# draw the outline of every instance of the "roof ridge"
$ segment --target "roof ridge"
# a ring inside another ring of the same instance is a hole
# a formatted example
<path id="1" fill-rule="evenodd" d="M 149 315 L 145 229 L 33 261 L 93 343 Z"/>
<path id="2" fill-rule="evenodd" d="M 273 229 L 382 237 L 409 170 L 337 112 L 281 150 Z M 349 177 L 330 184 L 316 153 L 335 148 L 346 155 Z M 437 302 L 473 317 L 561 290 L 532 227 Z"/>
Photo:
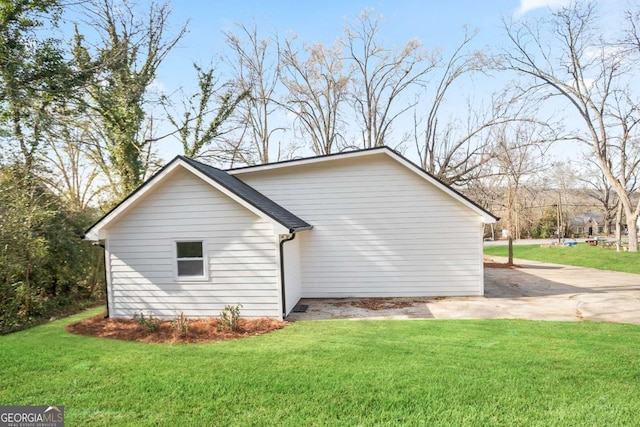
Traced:
<path id="1" fill-rule="evenodd" d="M 388 146 L 383 145 L 381 146 L 371 147 L 351 150 L 319 155 L 305 157 L 301 157 L 290 159 L 251 165 L 248 165 L 223 169 L 226 171 L 235 171 L 260 167 L 285 164 L 300 161 L 314 160 L 335 157 L 342 155 L 374 151 L 381 151 L 388 150 L 398 154 L 400 153 Z"/>

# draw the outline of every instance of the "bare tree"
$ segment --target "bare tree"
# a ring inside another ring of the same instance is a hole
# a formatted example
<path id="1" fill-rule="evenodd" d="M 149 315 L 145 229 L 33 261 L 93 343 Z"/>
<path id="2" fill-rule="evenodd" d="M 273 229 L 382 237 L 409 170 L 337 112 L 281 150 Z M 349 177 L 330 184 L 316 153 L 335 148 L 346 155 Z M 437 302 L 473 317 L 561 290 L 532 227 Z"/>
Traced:
<path id="1" fill-rule="evenodd" d="M 494 140 L 492 130 L 511 123 L 527 124 L 537 129 L 537 139 L 541 144 L 542 130 L 545 134 L 544 139 L 548 141 L 560 138 L 561 125 L 552 120 L 541 120 L 536 118 L 538 112 L 527 99 L 514 96 L 509 87 L 492 95 L 488 108 L 467 99 L 467 114 L 463 117 L 458 116 L 443 120 L 442 115 L 443 106 L 451 89 L 459 80 L 479 74 L 484 74 L 490 69 L 491 59 L 482 52 L 466 50 L 476 34 L 465 32 L 464 38 L 448 58 L 438 54 L 433 76 L 439 75 L 434 84 L 425 87 L 426 102 L 420 102 L 413 111 L 427 111 L 426 115 L 421 117 L 414 113 L 414 124 L 413 139 L 423 168 L 448 184 L 457 185 L 466 185 L 469 181 L 481 178 L 486 169 L 481 167 L 493 159 Z"/>
<path id="2" fill-rule="evenodd" d="M 467 181 L 462 189 L 463 193 L 472 199 L 480 206 L 490 212 L 496 213 L 500 212 L 503 207 L 501 203 L 504 195 L 502 191 L 502 177 L 493 171 L 493 165 L 486 163 L 478 168 L 483 170 L 478 174 L 480 178 Z M 495 222 L 490 224 L 485 224 L 485 236 L 489 227 L 489 235 L 492 241 L 496 239 L 495 228 L 496 226 Z"/>
<path id="3" fill-rule="evenodd" d="M 237 24 L 239 35 L 229 31 L 225 33 L 227 45 L 232 54 L 225 59 L 233 69 L 235 76 L 236 86 L 240 92 L 248 92 L 248 96 L 239 103 L 237 110 L 243 122 L 244 128 L 234 143 L 229 144 L 229 152 L 234 159 L 248 164 L 265 163 L 280 159 L 282 151 L 279 142 L 276 148 L 274 141 L 274 133 L 286 130 L 283 126 L 274 124 L 280 108 L 276 100 L 276 92 L 279 86 L 281 72 L 280 61 L 280 46 L 277 36 L 261 38 L 256 25 L 249 27 L 243 24 Z"/>
<path id="4" fill-rule="evenodd" d="M 540 143 L 558 139 L 560 126 L 534 119 L 534 112 L 526 110 L 521 102 L 510 98 L 504 94 L 493 94 L 490 106 L 483 110 L 481 106 L 474 106 L 467 102 L 467 116 L 450 119 L 441 130 L 438 114 L 440 99 L 436 98 L 427 116 L 423 118 L 414 113 L 413 139 L 423 168 L 447 184 L 461 186 L 467 185 L 470 181 L 482 178 L 484 174 L 491 171 L 483 166 L 492 161 L 496 155 L 494 129 L 500 129 L 509 124 L 530 125 L 537 130 L 536 140 Z M 438 90 L 447 90 L 439 87 Z"/>
<path id="5" fill-rule="evenodd" d="M 87 8 L 91 18 L 91 26 L 97 31 L 99 40 L 94 48 L 90 46 L 83 35 L 76 30 L 74 50 L 75 63 L 79 70 L 90 78 L 84 105 L 98 123 L 97 133 L 105 139 L 93 149 L 105 151 L 93 158 L 108 161 L 99 165 L 103 171 L 110 169 L 114 170 L 118 179 L 118 195 L 122 197 L 132 191 L 142 182 L 148 169 L 152 143 L 158 139 L 150 134 L 154 125 L 145 108 L 149 103 L 149 89 L 155 78 L 158 67 L 186 32 L 186 26 L 181 27 L 175 35 L 167 35 L 170 12 L 168 4 L 151 3 L 146 17 L 141 20 L 131 3 L 112 0 L 94 0 Z"/>
<path id="6" fill-rule="evenodd" d="M 515 126 L 504 125 L 493 130 L 494 137 L 496 141 L 495 156 L 495 164 L 499 171 L 506 194 L 504 196 L 505 208 L 507 215 L 506 221 L 509 234 L 509 264 L 513 264 L 513 254 L 511 244 L 513 237 L 520 238 L 521 195 L 521 189 L 528 181 L 535 180 L 537 175 L 544 169 L 544 155 L 548 146 L 547 141 L 539 141 L 536 135 L 538 131 L 535 126 L 525 123 L 521 123 Z"/>
<path id="7" fill-rule="evenodd" d="M 334 46 L 328 47 L 318 43 L 304 46 L 302 52 L 297 50 L 294 39 L 286 41 L 281 53 L 281 62 L 283 71 L 282 80 L 288 92 L 283 104 L 288 111 L 295 115 L 298 126 L 303 136 L 310 139 L 312 149 L 316 155 L 329 154 L 335 151 L 340 151 L 346 141 L 342 131 L 344 126 L 343 107 L 348 97 L 347 90 L 350 76 L 346 70 L 343 54 L 344 45 L 339 40 Z"/>
<path id="8" fill-rule="evenodd" d="M 214 68 L 204 69 L 194 63 L 199 91 L 193 95 L 187 96 L 183 94 L 182 105 L 182 115 L 178 118 L 177 114 L 167 111 L 172 103 L 168 97 L 164 97 L 165 108 L 169 122 L 172 124 L 183 147 L 183 152 L 186 157 L 204 159 L 213 163 L 233 163 L 233 159 L 228 156 L 229 150 L 222 137 L 236 129 L 230 120 L 239 103 L 248 95 L 248 91 L 239 92 L 229 83 L 221 84 L 214 76 Z"/>
<path id="9" fill-rule="evenodd" d="M 69 115 L 61 129 L 61 134 L 55 137 L 51 136 L 47 139 L 47 161 L 50 171 L 45 177 L 45 182 L 65 201 L 72 211 L 78 212 L 89 208 L 96 200 L 101 188 L 99 184 L 99 169 L 86 153 L 84 140 L 87 130 L 80 122 L 72 121 Z"/>
<path id="10" fill-rule="evenodd" d="M 409 94 L 409 89 L 424 85 L 429 74 L 435 66 L 435 60 L 423 49 L 420 41 L 416 39 L 411 40 L 400 49 L 389 48 L 379 44 L 379 32 L 382 21 L 381 16 L 373 17 L 373 10 L 367 9 L 360 14 L 358 18 L 345 29 L 345 33 L 348 58 L 353 64 L 352 99 L 355 112 L 361 122 L 362 146 L 367 148 L 390 144 L 389 137 L 396 119 L 411 109 L 418 102 Z"/>
<path id="11" fill-rule="evenodd" d="M 624 17 L 627 24 L 621 42 L 622 47 L 632 54 L 636 55 L 640 53 L 640 7 L 635 10 L 627 10 Z"/>
<path id="12" fill-rule="evenodd" d="M 587 159 L 584 170 L 579 179 L 582 183 L 586 185 L 586 195 L 591 199 L 597 202 L 603 215 L 603 233 L 607 235 L 612 233 L 610 225 L 616 217 L 616 214 L 619 207 L 618 199 L 611 185 L 605 176 L 600 170 L 597 164 L 594 164 L 591 159 Z"/>
<path id="13" fill-rule="evenodd" d="M 571 161 L 557 160 L 552 162 L 548 171 L 545 177 L 546 183 L 545 187 L 549 192 L 548 197 L 553 200 L 553 205 L 556 209 L 558 217 L 558 238 L 566 237 L 570 230 L 571 222 L 576 214 L 576 207 L 585 201 L 577 188 L 579 180 L 578 174 Z"/>
<path id="14" fill-rule="evenodd" d="M 638 163 L 629 160 L 629 152 L 637 142 L 637 127 L 640 122 L 640 107 L 634 97 L 630 82 L 639 62 L 617 43 L 607 42 L 597 28 L 596 4 L 592 2 L 575 3 L 554 13 L 551 20 L 543 19 L 531 23 L 525 22 L 506 24 L 506 30 L 512 49 L 504 53 L 501 58 L 504 69 L 515 71 L 534 80 L 523 91 L 538 94 L 542 100 L 563 98 L 581 121 L 581 127 L 572 134 L 574 139 L 590 147 L 593 158 L 619 198 L 624 210 L 629 236 L 629 251 L 638 252 L 637 221 L 640 211 L 640 203 L 633 203 L 627 178 L 630 170 L 638 167 Z"/>
<path id="15" fill-rule="evenodd" d="M 441 75 L 434 86 L 433 94 L 430 98 L 426 108 L 427 114 L 423 117 L 418 117 L 417 111 L 426 109 L 420 104 L 414 108 L 414 142 L 423 168 L 445 182 L 452 184 L 460 184 L 461 178 L 477 169 L 489 159 L 486 148 L 489 142 L 487 138 L 475 138 L 481 142 L 472 146 L 471 141 L 491 125 L 477 115 L 472 119 L 473 112 L 469 110 L 468 132 L 463 136 L 457 136 L 456 129 L 460 129 L 460 123 L 447 122 L 442 133 L 439 128 L 439 118 L 441 109 L 447 94 L 456 81 L 467 74 L 482 71 L 485 66 L 482 56 L 479 52 L 466 52 L 465 50 L 476 35 L 465 32 L 465 36 L 448 59 L 444 59 L 441 55 L 437 59 L 436 73 L 441 70 Z"/>

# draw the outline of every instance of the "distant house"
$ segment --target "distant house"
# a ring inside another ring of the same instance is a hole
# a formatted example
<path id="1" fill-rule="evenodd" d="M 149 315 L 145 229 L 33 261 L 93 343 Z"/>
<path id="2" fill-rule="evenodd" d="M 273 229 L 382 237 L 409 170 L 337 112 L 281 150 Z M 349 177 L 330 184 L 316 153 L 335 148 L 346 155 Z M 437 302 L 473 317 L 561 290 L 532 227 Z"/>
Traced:
<path id="1" fill-rule="evenodd" d="M 604 234 L 605 230 L 605 222 L 604 215 L 600 212 L 586 212 L 584 213 L 574 215 L 571 219 L 570 224 L 571 231 L 573 235 L 581 236 L 598 236 Z M 610 221 L 608 228 L 612 234 L 616 226 L 615 221 Z M 623 229 L 626 229 L 626 225 L 622 223 Z"/>
<path id="2" fill-rule="evenodd" d="M 380 148 L 302 159 L 224 171 L 181 156 L 175 158 L 88 230 L 84 238 L 105 245 L 109 317 L 131 317 L 137 312 L 152 312 L 159 317 L 172 317 L 181 312 L 190 317 L 217 316 L 227 304 L 242 304 L 242 316 L 282 318 L 293 309 L 301 298 L 444 296 L 482 295 L 484 291 L 483 274 L 483 224 L 496 222 L 494 216 L 391 149 Z"/>
<path id="3" fill-rule="evenodd" d="M 597 212 L 588 212 L 574 215 L 570 222 L 571 232 L 575 235 L 596 236 L 604 233 L 604 214 Z M 615 224 L 611 223 L 609 229 L 612 230 L 615 226 Z"/>

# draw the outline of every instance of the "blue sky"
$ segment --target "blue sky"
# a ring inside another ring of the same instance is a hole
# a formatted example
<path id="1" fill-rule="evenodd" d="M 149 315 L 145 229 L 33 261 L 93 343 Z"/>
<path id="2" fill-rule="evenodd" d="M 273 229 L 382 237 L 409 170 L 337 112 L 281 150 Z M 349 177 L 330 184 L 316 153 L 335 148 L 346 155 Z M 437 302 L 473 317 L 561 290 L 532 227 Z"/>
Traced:
<path id="1" fill-rule="evenodd" d="M 492 0 L 488 2 L 475 0 L 443 1 L 424 0 L 322 1 L 262 1 L 258 0 L 218 1 L 198 1 L 176 2 L 172 4 L 174 25 L 189 20 L 189 32 L 171 55 L 159 78 L 163 82 L 168 83 L 183 72 L 190 73 L 190 62 L 208 63 L 224 50 L 224 31 L 235 31 L 235 23 L 242 22 L 248 24 L 255 20 L 260 31 L 264 33 L 274 31 L 281 37 L 296 33 L 303 41 L 331 44 L 341 35 L 346 21 L 354 18 L 366 8 L 373 8 L 376 14 L 381 14 L 384 18 L 382 35 L 388 45 L 400 45 L 413 38 L 419 38 L 428 49 L 447 49 L 452 47 L 462 38 L 465 25 L 480 32 L 475 44 L 477 48 L 500 44 L 500 28 L 502 17 L 509 17 L 520 9 L 520 0 Z"/>
<path id="2" fill-rule="evenodd" d="M 275 32 L 281 37 L 296 33 L 303 41 L 331 44 L 341 35 L 346 21 L 353 19 L 366 8 L 372 8 L 376 14 L 384 16 L 383 36 L 387 45 L 400 45 L 412 38 L 419 38 L 428 49 L 451 49 L 462 37 L 465 25 L 472 30 L 479 30 L 475 48 L 503 46 L 502 18 L 518 18 L 528 14 L 545 13 L 551 7 L 567 4 L 568 0 L 456 0 L 451 1 L 433 0 L 341 0 L 288 0 L 284 1 L 248 0 L 190 0 L 172 2 L 172 25 L 176 27 L 182 22 L 189 21 L 189 32 L 170 56 L 163 78 L 170 80 L 177 76 L 175 71 L 189 68 L 192 61 L 207 63 L 224 51 L 224 31 L 235 30 L 235 24 L 241 22 L 248 24 L 255 20 L 261 33 Z"/>
<path id="3" fill-rule="evenodd" d="M 194 61 L 203 65 L 218 64 L 220 56 L 225 52 L 224 31 L 236 31 L 236 23 L 242 22 L 250 26 L 255 22 L 261 35 L 276 33 L 282 39 L 294 33 L 304 42 L 330 44 L 342 35 L 346 21 L 355 19 L 365 8 L 372 8 L 375 14 L 384 16 L 380 40 L 386 47 L 401 46 L 413 38 L 421 39 L 424 47 L 430 50 L 440 49 L 447 55 L 462 39 L 465 27 L 479 31 L 471 48 L 495 51 L 505 46 L 503 19 L 519 19 L 533 15 L 549 13 L 549 9 L 567 4 L 569 0 L 456 0 L 452 1 L 416 0 L 343 0 L 305 1 L 215 0 L 174 0 L 171 4 L 173 11 L 170 24 L 176 32 L 181 24 L 188 21 L 188 32 L 166 59 L 159 70 L 155 86 L 169 94 L 183 86 L 187 92 L 192 92 L 196 84 L 192 65 Z M 499 76 L 492 81 L 483 80 L 481 85 L 476 85 L 472 82 L 458 88 L 460 92 L 450 97 L 453 106 L 463 107 L 468 95 L 480 98 L 490 92 L 492 83 L 497 88 L 502 82 L 503 77 Z M 180 147 L 177 141 L 165 140 L 160 143 L 159 154 L 165 161 L 180 153 Z M 604 3 L 619 5 L 625 0 L 600 0 Z M 217 66 L 218 71 L 224 73 L 224 67 Z M 143 10 L 145 1 L 141 0 L 139 4 Z M 222 81 L 231 78 L 222 74 Z"/>

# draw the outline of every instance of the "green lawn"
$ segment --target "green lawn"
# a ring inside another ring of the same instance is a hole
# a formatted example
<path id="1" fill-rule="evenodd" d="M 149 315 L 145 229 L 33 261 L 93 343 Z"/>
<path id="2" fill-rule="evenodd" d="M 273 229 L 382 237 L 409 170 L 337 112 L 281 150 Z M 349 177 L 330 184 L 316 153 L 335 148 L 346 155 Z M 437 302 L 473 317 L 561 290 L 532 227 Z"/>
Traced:
<path id="1" fill-rule="evenodd" d="M 576 246 L 570 247 L 559 246 L 545 247 L 544 248 L 539 245 L 513 245 L 514 258 L 516 258 L 561 264 L 640 274 L 640 253 L 620 252 L 616 252 L 615 249 L 603 249 L 599 246 L 592 247 L 584 243 L 578 243 Z M 508 256 L 508 249 L 506 245 L 504 246 L 485 246 L 484 251 L 485 255 L 504 256 Z"/>
<path id="2" fill-rule="evenodd" d="M 566 323 L 502 320 L 482 321 L 338 321 L 300 322 L 272 334 L 234 341 L 205 344 L 175 345 L 143 344 L 77 336 L 65 332 L 64 324 L 101 311 L 96 310 L 0 338 L 0 405 L 65 405 L 66 426 L 236 425 L 321 426 L 379 425 L 522 426 L 623 426 L 640 425 L 640 326 L 586 322 Z"/>

